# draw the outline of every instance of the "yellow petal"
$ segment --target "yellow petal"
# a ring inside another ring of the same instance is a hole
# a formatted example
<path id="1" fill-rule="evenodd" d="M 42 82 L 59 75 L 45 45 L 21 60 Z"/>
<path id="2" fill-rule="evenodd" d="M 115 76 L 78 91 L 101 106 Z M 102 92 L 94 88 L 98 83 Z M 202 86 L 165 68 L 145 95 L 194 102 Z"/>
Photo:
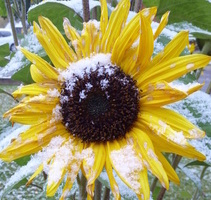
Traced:
<path id="1" fill-rule="evenodd" d="M 39 25 L 35 22 L 33 22 L 33 27 L 34 33 L 41 44 L 50 58 L 52 62 L 56 68 L 65 69 L 69 64 L 66 59 L 62 58 L 66 55 L 63 55 L 63 57 L 61 57 L 59 51 L 60 53 L 60 48 L 58 49 L 57 50 L 55 45 L 54 47 L 54 44 L 42 29 L 40 29 Z"/>
<path id="2" fill-rule="evenodd" d="M 188 138 L 201 138 L 205 136 L 205 133 L 194 125 L 184 117 L 178 113 L 169 109 L 163 108 L 151 108 L 147 107 L 149 108 L 144 108 L 145 112 L 147 112 L 159 119 L 170 126 L 175 130 L 178 131 L 182 131 L 185 137 Z"/>
<path id="3" fill-rule="evenodd" d="M 141 10 L 141 15 L 143 15 L 148 21 L 152 22 L 157 12 L 157 7 L 151 7 L 149 8 L 145 8 Z"/>
<path id="4" fill-rule="evenodd" d="M 15 97 L 15 98 L 20 97 L 23 95 L 34 96 L 38 96 L 36 95 L 44 94 L 42 95 L 49 93 L 47 92 L 53 90 L 57 88 L 58 91 L 60 91 L 60 87 L 57 83 L 53 82 L 46 82 L 44 83 L 34 83 L 29 85 L 25 85 L 20 87 L 11 94 Z"/>
<path id="5" fill-rule="evenodd" d="M 152 68 L 150 68 L 142 73 L 140 73 L 140 75 L 137 81 L 137 85 L 141 87 L 144 87 L 150 84 L 161 81 L 162 80 L 168 82 L 170 82 L 182 76 L 191 71 L 204 67 L 210 62 L 211 58 L 211 57 L 205 55 L 199 54 L 193 54 L 195 55 L 190 55 L 179 57 L 173 58 L 169 60 L 156 65 Z"/>
<path id="6" fill-rule="evenodd" d="M 53 45 L 58 53 L 61 59 L 62 59 L 68 64 L 71 62 L 76 61 L 76 56 L 74 52 L 69 46 L 65 40 L 64 38 L 59 31 L 49 19 L 41 16 L 40 15 L 38 19 L 41 26 L 41 27 L 47 36 L 51 41 Z"/>
<path id="7" fill-rule="evenodd" d="M 112 166 L 110 162 L 109 156 L 107 150 L 106 153 L 106 157 L 105 168 L 109 179 L 111 190 L 115 199 L 116 200 L 120 200 L 121 198 L 119 191 L 118 185 L 113 175 L 113 171 Z"/>
<path id="8" fill-rule="evenodd" d="M 52 138 L 59 135 L 65 138 L 69 136 L 69 134 L 66 130 L 62 125 L 53 126 L 49 127 L 49 122 L 33 126 L 25 132 L 20 134 L 18 138 L 12 142 L 9 146 L 0 153 L 0 158 L 5 161 L 10 161 L 38 152 L 50 142 Z"/>
<path id="9" fill-rule="evenodd" d="M 169 84 L 164 81 L 154 84 L 150 84 L 146 92 L 141 93 L 142 98 L 141 96 L 140 102 L 142 106 L 147 106 L 151 107 L 151 106 L 155 107 L 159 107 L 175 102 L 185 98 L 189 95 L 188 94 L 184 92 L 171 87 Z M 140 89 L 144 90 L 147 88 L 142 88 Z"/>
<path id="10" fill-rule="evenodd" d="M 87 148 L 83 150 L 84 159 L 83 160 L 83 169 L 85 173 L 85 177 L 87 178 L 87 185 L 86 190 L 87 188 L 87 192 L 92 198 L 94 194 L 93 191 L 93 185 L 95 181 L 102 171 L 105 164 L 105 147 L 103 143 L 91 143 L 91 144 L 87 146 Z"/>
<path id="11" fill-rule="evenodd" d="M 129 11 L 130 5 L 130 1 L 128 0 L 121 0 L 116 7 L 112 12 L 109 21 L 108 26 L 104 35 L 103 36 L 102 40 L 101 47 L 102 52 L 107 53 L 111 52 L 111 51 L 116 40 L 119 36 L 122 29 L 123 28 L 127 18 Z"/>
<path id="12" fill-rule="evenodd" d="M 151 118 L 150 116 L 148 123 L 140 123 L 142 122 L 141 120 L 137 123 L 134 125 L 136 126 L 142 130 L 144 130 L 150 138 L 152 140 L 154 147 L 158 149 L 162 152 L 174 153 L 176 154 L 190 158 L 197 159 L 201 161 L 205 160 L 206 158 L 204 155 L 199 152 L 186 141 L 183 141 L 180 135 L 177 136 L 179 136 L 178 138 L 175 134 L 175 140 L 174 142 L 173 138 L 167 137 L 167 134 L 162 134 L 166 128 L 165 127 L 161 120 L 160 123 L 163 125 L 155 126 L 157 125 L 152 122 L 151 123 Z M 168 126 L 168 133 L 170 132 Z"/>
<path id="13" fill-rule="evenodd" d="M 30 67 L 30 72 L 33 80 L 38 83 L 43 82 L 45 82 L 47 80 L 48 82 L 49 79 L 40 71 L 36 65 L 32 64 Z"/>
<path id="14" fill-rule="evenodd" d="M 138 155 L 141 155 L 141 157 L 143 160 L 143 162 L 147 169 L 151 171 L 153 175 L 155 175 L 159 180 L 164 187 L 168 189 L 169 187 L 169 181 L 166 173 L 162 165 L 158 159 L 157 156 L 154 151 L 154 147 L 150 139 L 145 132 L 140 129 L 135 128 L 131 131 L 130 135 L 127 136 L 129 142 L 130 140 L 131 144 L 133 144 L 136 150 Z"/>
<path id="15" fill-rule="evenodd" d="M 170 12 L 171 11 L 167 11 L 162 17 L 158 27 L 155 32 L 154 35 L 154 40 L 157 38 L 165 27 L 168 22 L 168 19 Z"/>
<path id="16" fill-rule="evenodd" d="M 35 177 L 40 174 L 43 170 L 43 164 L 41 164 L 33 174 L 30 178 L 26 184 L 26 186 L 30 185 Z"/>
<path id="17" fill-rule="evenodd" d="M 113 48 L 112 53 L 111 61 L 119 66 L 121 66 L 121 62 L 125 56 L 125 52 L 129 49 L 140 34 L 140 13 L 138 13 L 124 28 L 120 35 L 117 39 L 115 43 Z"/>
<path id="18" fill-rule="evenodd" d="M 178 176 L 175 171 L 167 160 L 159 150 L 155 149 L 155 152 L 158 157 L 159 160 L 162 164 L 167 174 L 169 179 L 173 182 L 178 185 L 180 184 L 180 181 Z"/>
<path id="19" fill-rule="evenodd" d="M 172 58 L 178 57 L 184 49 L 189 43 L 189 35 L 188 31 L 181 31 L 165 46 L 164 50 L 163 50 L 156 55 L 152 60 L 148 67 L 149 68 L 153 67 L 154 65 L 158 65 L 160 63 L 168 60 Z"/>
<path id="20" fill-rule="evenodd" d="M 65 33 L 68 39 L 70 39 L 73 46 L 77 55 L 78 59 L 81 59 L 82 57 L 82 49 L 81 38 L 79 34 L 76 29 L 72 26 L 71 25 L 68 19 L 66 18 L 64 18 L 63 25 Z"/>
<path id="21" fill-rule="evenodd" d="M 58 71 L 54 68 L 48 63 L 40 57 L 39 56 L 35 54 L 30 52 L 23 48 L 20 48 L 21 52 L 26 56 L 26 58 L 30 60 L 41 72 L 42 73 L 50 80 L 52 79 L 53 80 L 57 80 L 58 78 Z"/>
<path id="22" fill-rule="evenodd" d="M 105 0 L 100 0 L 101 6 L 101 13 L 100 24 L 100 28 L 102 35 L 103 36 L 106 30 L 108 22 L 108 16 L 107 1 Z"/>
<path id="23" fill-rule="evenodd" d="M 125 139 L 120 139 L 122 140 L 115 140 L 112 142 L 107 142 L 108 153 L 109 155 L 110 161 L 113 167 L 118 175 L 124 183 L 134 191 L 137 195 L 142 197 L 142 199 L 149 199 L 150 193 L 147 174 L 147 171 L 138 155 L 135 150 L 134 150 L 132 145 L 128 144 L 127 144 Z"/>
<path id="24" fill-rule="evenodd" d="M 147 65 L 150 61 L 153 52 L 154 46 L 154 41 L 152 29 L 149 21 L 142 15 L 140 16 L 141 20 L 141 32 L 139 44 L 138 55 L 136 66 L 138 66 L 140 70 L 143 70 Z"/>

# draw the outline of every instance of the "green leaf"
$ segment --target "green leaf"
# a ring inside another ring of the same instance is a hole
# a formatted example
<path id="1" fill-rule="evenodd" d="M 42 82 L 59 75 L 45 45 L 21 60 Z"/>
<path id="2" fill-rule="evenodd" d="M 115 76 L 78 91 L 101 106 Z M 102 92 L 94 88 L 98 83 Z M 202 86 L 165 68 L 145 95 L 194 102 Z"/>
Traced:
<path id="1" fill-rule="evenodd" d="M 30 156 L 26 156 L 15 160 L 13 161 L 16 162 L 19 166 L 23 166 L 27 164 L 30 159 Z"/>
<path id="2" fill-rule="evenodd" d="M 31 9 L 28 13 L 28 21 L 32 23 L 34 21 L 36 21 L 38 24 L 38 18 L 39 16 L 43 16 L 49 18 L 53 23 L 59 30 L 60 32 L 64 33 L 63 26 L 63 19 L 64 17 L 68 18 L 71 23 L 72 26 L 79 30 L 82 30 L 83 24 L 83 19 L 71 8 L 61 3 L 57 2 L 45 2 L 47 3 L 42 3 Z"/>
<path id="3" fill-rule="evenodd" d="M 157 15 L 160 17 L 167 11 L 171 11 L 169 18 L 169 23 L 173 23 L 185 21 L 192 23 L 194 25 L 206 30 L 211 31 L 211 19 L 210 15 L 211 11 L 211 3 L 206 0 L 160 0 L 160 3 L 158 9 Z"/>
<path id="4" fill-rule="evenodd" d="M 207 40 L 211 40 L 211 34 L 204 33 L 200 32 L 191 32 L 191 33 L 195 38 Z"/>
<path id="5" fill-rule="evenodd" d="M 152 194 L 153 198 L 153 199 L 157 199 L 158 196 L 161 188 L 160 186 L 156 186 L 153 192 L 153 196 Z"/>
<path id="6" fill-rule="evenodd" d="M 4 57 L 11 55 L 10 54 L 9 44 L 7 43 L 8 44 L 1 45 L 0 48 L 0 64 L 1 62 L 0 67 L 3 67 L 10 61 Z"/>
<path id="7" fill-rule="evenodd" d="M 184 167 L 193 166 L 207 166 L 207 167 L 211 166 L 211 165 L 201 161 L 193 161 L 189 163 L 184 166 Z"/>
<path id="8" fill-rule="evenodd" d="M 19 70 L 19 71 L 14 74 L 13 75 L 11 78 L 13 80 L 20 81 L 26 84 L 34 83 L 34 82 L 31 76 L 30 69 L 30 65 L 32 64 L 29 64 L 27 65 L 23 68 Z"/>
<path id="9" fill-rule="evenodd" d="M 6 6 L 5 5 L 5 1 L 4 0 L 0 0 L 0 16 L 5 17 L 7 16 Z"/>
<path id="10" fill-rule="evenodd" d="M 181 165 L 179 165 L 179 167 L 184 174 L 193 182 L 201 193 L 203 193 L 202 188 L 201 182 L 200 178 L 195 175 L 192 171 L 186 168 Z"/>
<path id="11" fill-rule="evenodd" d="M 26 184 L 28 180 L 25 178 L 23 179 L 13 186 L 13 189 L 17 189 L 21 187 L 21 186 Z"/>
<path id="12" fill-rule="evenodd" d="M 160 0 L 143 0 L 143 3 L 145 7 L 151 7 L 158 6 L 160 2 Z"/>

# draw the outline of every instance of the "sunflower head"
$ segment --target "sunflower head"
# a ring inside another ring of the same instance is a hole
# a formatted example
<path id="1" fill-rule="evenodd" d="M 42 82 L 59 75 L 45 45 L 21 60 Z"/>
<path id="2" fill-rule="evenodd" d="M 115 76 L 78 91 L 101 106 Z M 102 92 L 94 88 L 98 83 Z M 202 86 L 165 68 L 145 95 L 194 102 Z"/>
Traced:
<path id="1" fill-rule="evenodd" d="M 65 17 L 63 24 L 66 36 L 70 41 L 70 46 L 50 20 L 44 17 L 39 16 L 39 25 L 34 22 L 34 32 L 51 60 L 52 65 L 33 53 L 21 48 L 22 53 L 32 62 L 30 70 L 35 83 L 21 87 L 12 94 L 17 98 L 23 97 L 19 104 L 4 114 L 10 121 L 30 125 L 29 129 L 22 133 L 6 148 L 0 154 L 0 158 L 5 161 L 11 161 L 24 156 L 36 153 L 39 158 L 39 166 L 27 183 L 31 183 L 36 176 L 44 170 L 48 175 L 47 196 L 53 196 L 62 181 L 66 177 L 61 199 L 65 198 L 72 186 L 80 169 L 87 180 L 87 187 L 88 198 L 92 198 L 94 194 L 94 184 L 104 167 L 107 172 L 113 194 L 116 199 L 120 199 L 119 188 L 112 171 L 115 171 L 125 184 L 135 192 L 140 199 L 149 199 L 150 193 L 147 174 L 148 170 L 158 178 L 163 186 L 168 189 L 170 180 L 177 184 L 179 183 L 178 176 L 163 154 L 164 152 L 173 153 L 190 158 L 201 160 L 205 159 L 204 155 L 197 151 L 188 143 L 187 139 L 201 138 L 205 133 L 199 129 L 178 113 L 163 107 L 169 104 L 183 99 L 195 91 L 199 90 L 203 85 L 197 84 L 184 90 L 179 90 L 171 82 L 189 72 L 205 66 L 210 62 L 210 57 L 203 55 L 189 55 L 180 57 L 181 52 L 189 44 L 187 31 L 183 31 L 177 34 L 167 46 L 159 53 L 153 57 L 154 42 L 167 23 L 169 12 L 164 14 L 156 30 L 152 30 L 151 23 L 156 13 L 156 7 L 144 9 L 135 15 L 130 21 L 126 23 L 130 6 L 130 0 L 121 0 L 108 19 L 108 13 L 106 0 L 101 0 L 101 17 L 100 22 L 90 21 L 84 24 L 83 30 L 80 35 Z"/>

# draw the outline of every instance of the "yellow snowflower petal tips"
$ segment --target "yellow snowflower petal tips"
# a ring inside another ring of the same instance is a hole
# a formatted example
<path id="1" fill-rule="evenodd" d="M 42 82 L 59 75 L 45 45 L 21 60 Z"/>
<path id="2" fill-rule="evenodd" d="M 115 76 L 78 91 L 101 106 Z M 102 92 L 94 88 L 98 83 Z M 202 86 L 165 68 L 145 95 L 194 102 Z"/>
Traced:
<path id="1" fill-rule="evenodd" d="M 138 152 L 142 152 L 141 155 L 141 157 L 146 168 L 152 172 L 160 181 L 163 186 L 168 189 L 169 187 L 169 181 L 165 171 L 162 165 L 158 159 L 156 154 L 155 154 L 153 145 L 150 139 L 147 135 L 147 134 L 140 130 L 140 129 L 135 128 L 132 130 L 132 134 L 131 134 L 133 138 L 132 142 L 137 152 L 137 154 L 141 154 Z M 128 140 L 131 140 L 130 136 L 128 136 Z"/>
<path id="2" fill-rule="evenodd" d="M 122 32 L 118 38 L 115 43 L 112 51 L 112 55 L 111 59 L 113 63 L 115 63 L 120 66 L 124 56 L 125 56 L 125 53 L 131 46 L 138 37 L 140 34 L 140 22 L 139 24 L 140 18 L 140 14 L 138 13 L 125 27 Z"/>
<path id="3" fill-rule="evenodd" d="M 39 41 L 45 50 L 47 54 L 50 58 L 53 64 L 56 68 L 65 69 L 69 64 L 62 58 L 60 56 L 58 52 L 52 42 L 45 33 L 44 30 L 42 30 L 36 22 L 33 22 L 33 29 L 36 36 Z"/>
<path id="4" fill-rule="evenodd" d="M 159 161 L 162 163 L 164 170 L 165 168 L 165 172 L 166 172 L 169 179 L 170 180 L 176 184 L 180 185 L 178 184 L 180 184 L 179 178 L 175 171 L 170 164 L 163 155 L 162 153 L 155 149 L 155 152 L 158 157 Z"/>
<path id="5" fill-rule="evenodd" d="M 102 144 L 91 144 L 91 146 L 88 146 L 86 150 L 85 148 L 85 151 L 87 154 L 83 161 L 83 169 L 85 173 L 87 180 L 87 192 L 92 198 L 93 196 L 93 185 L 95 181 L 100 174 L 105 164 L 105 146 Z"/>
<path id="6" fill-rule="evenodd" d="M 141 12 L 141 16 L 142 15 L 150 22 L 152 22 L 157 12 L 157 7 L 152 7 L 148 8 L 145 8 L 139 12 Z"/>
<path id="7" fill-rule="evenodd" d="M 153 58 L 151 63 L 149 64 L 148 68 L 151 68 L 153 66 L 170 59 L 173 58 L 178 57 L 184 49 L 189 43 L 189 35 L 188 31 L 181 31 L 165 46 L 164 50 L 160 52 Z"/>
<path id="8" fill-rule="evenodd" d="M 105 0 L 100 0 L 101 6 L 101 13 L 100 24 L 100 28 L 102 36 L 103 36 L 106 30 L 108 22 L 108 16 L 107 1 Z"/>
<path id="9" fill-rule="evenodd" d="M 156 117 L 162 121 L 164 125 L 165 124 L 170 125 L 173 129 L 179 132 L 182 131 L 186 138 L 190 138 L 188 139 L 195 138 L 201 138 L 205 136 L 205 135 L 204 131 L 202 131 L 190 122 L 184 117 L 178 113 L 177 113 L 174 111 L 164 108 L 148 108 L 143 110 Z M 168 116 L 173 116 L 171 117 Z"/>
<path id="10" fill-rule="evenodd" d="M 32 64 L 30 67 L 30 71 L 32 78 L 36 83 L 40 83 L 45 81 L 48 80 L 46 76 L 40 71 L 36 65 Z"/>
<path id="11" fill-rule="evenodd" d="M 48 63 L 37 55 L 30 52 L 23 48 L 20 48 L 21 52 L 26 56 L 26 58 L 30 60 L 46 77 L 48 77 L 49 80 L 53 79 L 54 80 L 58 80 L 58 73 L 56 69 L 54 68 Z"/>
<path id="12" fill-rule="evenodd" d="M 174 80 L 193 70 L 195 70 L 201 68 L 205 66 L 210 62 L 211 58 L 208 56 L 200 54 L 193 54 L 195 55 L 190 55 L 179 57 L 174 58 L 166 61 L 154 66 L 154 67 L 149 69 L 140 75 L 138 79 L 138 84 L 136 85 L 142 85 L 140 86 L 144 87 L 152 83 L 159 82 L 157 81 L 164 80 L 168 82 L 169 82 Z"/>
<path id="13" fill-rule="evenodd" d="M 167 11 L 162 17 L 158 27 L 155 32 L 154 35 L 154 40 L 157 38 L 165 27 L 168 22 L 168 19 L 170 12 L 171 11 Z"/>
<path id="14" fill-rule="evenodd" d="M 136 65 L 142 70 L 145 68 L 150 61 L 153 52 L 154 46 L 154 42 L 153 33 L 149 21 L 144 18 L 145 17 L 141 15 L 140 17 L 141 19 L 141 32 L 139 46 L 138 53 L 138 57 Z"/>
<path id="15" fill-rule="evenodd" d="M 32 176 L 30 178 L 26 184 L 26 186 L 30 185 L 35 177 L 40 174 L 43 170 L 44 167 L 42 163 L 36 170 Z"/>
<path id="16" fill-rule="evenodd" d="M 121 0 L 117 6 L 113 11 L 111 14 L 109 21 L 108 26 L 104 35 L 103 36 L 101 46 L 101 51 L 105 53 L 111 52 L 111 51 L 116 40 L 118 38 L 125 23 L 129 12 L 130 5 L 130 1 L 128 0 Z"/>
<path id="17" fill-rule="evenodd" d="M 122 199 L 121 198 L 119 190 L 118 185 L 114 177 L 113 172 L 112 166 L 110 162 L 109 156 L 106 148 L 106 156 L 105 167 L 109 180 L 111 189 L 115 199 L 118 200 Z"/>
<path id="18" fill-rule="evenodd" d="M 50 20 L 44 17 L 40 16 L 38 19 L 42 29 L 44 31 L 43 34 L 46 34 L 49 39 L 52 43 L 58 53 L 60 58 L 62 59 L 68 64 L 71 62 L 76 61 L 76 56 L 74 52 L 68 45 L 64 38 L 58 30 L 53 24 Z"/>
<path id="19" fill-rule="evenodd" d="M 16 98 L 19 97 L 23 95 L 35 96 L 38 95 L 42 94 L 46 94 L 51 91 L 52 91 L 56 88 L 58 87 L 57 91 L 58 90 L 59 92 L 59 88 L 58 85 L 51 82 L 47 83 L 34 83 L 29 85 L 25 85 L 20 87 L 15 91 L 11 94 Z"/>

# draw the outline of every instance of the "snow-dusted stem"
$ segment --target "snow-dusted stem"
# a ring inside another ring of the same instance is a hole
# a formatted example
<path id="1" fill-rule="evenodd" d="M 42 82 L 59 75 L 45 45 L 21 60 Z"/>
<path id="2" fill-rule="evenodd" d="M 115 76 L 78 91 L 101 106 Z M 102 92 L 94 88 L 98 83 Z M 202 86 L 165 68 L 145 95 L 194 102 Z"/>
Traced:
<path id="1" fill-rule="evenodd" d="M 109 200 L 110 198 L 110 189 L 106 187 L 105 188 L 103 196 L 103 200 Z"/>
<path id="2" fill-rule="evenodd" d="M 89 4 L 89 0 L 82 0 L 83 6 L 83 14 L 84 22 L 88 22 L 90 19 L 90 13 Z"/>
<path id="3" fill-rule="evenodd" d="M 201 53 L 207 55 L 208 55 L 208 54 L 211 50 L 211 41 L 206 41 L 202 49 Z M 198 80 L 202 72 L 203 68 L 202 68 L 198 70 L 196 76 L 197 80 Z"/>
<path id="4" fill-rule="evenodd" d="M 178 165 L 181 160 L 182 156 L 176 155 L 174 158 L 172 165 L 173 169 L 176 169 Z M 166 188 L 162 187 L 159 194 L 157 198 L 157 200 L 162 200 L 165 194 L 166 190 Z"/>
<path id="5" fill-rule="evenodd" d="M 101 199 L 101 195 L 102 185 L 100 181 L 96 179 L 95 184 L 94 200 L 100 200 Z"/>
<path id="6" fill-rule="evenodd" d="M 141 11 L 142 0 L 135 0 L 134 11 L 138 13 L 139 11 L 140 9 Z"/>
<path id="7" fill-rule="evenodd" d="M 7 8 L 9 17 L 12 30 L 14 40 L 15 46 L 18 46 L 18 41 L 16 32 L 15 28 L 14 19 L 11 7 L 10 2 L 9 0 L 6 0 Z"/>
<path id="8" fill-rule="evenodd" d="M 86 200 L 87 196 L 86 187 L 87 181 L 84 175 L 81 173 L 82 174 L 78 174 L 77 178 L 77 182 L 79 187 L 79 199 L 82 200 Z"/>
<path id="9" fill-rule="evenodd" d="M 206 90 L 207 95 L 208 94 L 211 94 L 211 80 Z"/>
<path id="10" fill-rule="evenodd" d="M 155 188 L 158 181 L 158 179 L 159 178 L 155 177 L 152 184 L 150 188 L 150 190 L 153 194 Z"/>
<path id="11" fill-rule="evenodd" d="M 205 166 L 202 171 L 200 176 L 200 180 L 202 180 L 204 176 L 205 172 L 208 167 L 209 166 Z M 198 191 L 199 191 L 197 187 L 197 191 L 196 189 L 193 199 L 193 200 L 197 200 L 198 198 Z"/>

